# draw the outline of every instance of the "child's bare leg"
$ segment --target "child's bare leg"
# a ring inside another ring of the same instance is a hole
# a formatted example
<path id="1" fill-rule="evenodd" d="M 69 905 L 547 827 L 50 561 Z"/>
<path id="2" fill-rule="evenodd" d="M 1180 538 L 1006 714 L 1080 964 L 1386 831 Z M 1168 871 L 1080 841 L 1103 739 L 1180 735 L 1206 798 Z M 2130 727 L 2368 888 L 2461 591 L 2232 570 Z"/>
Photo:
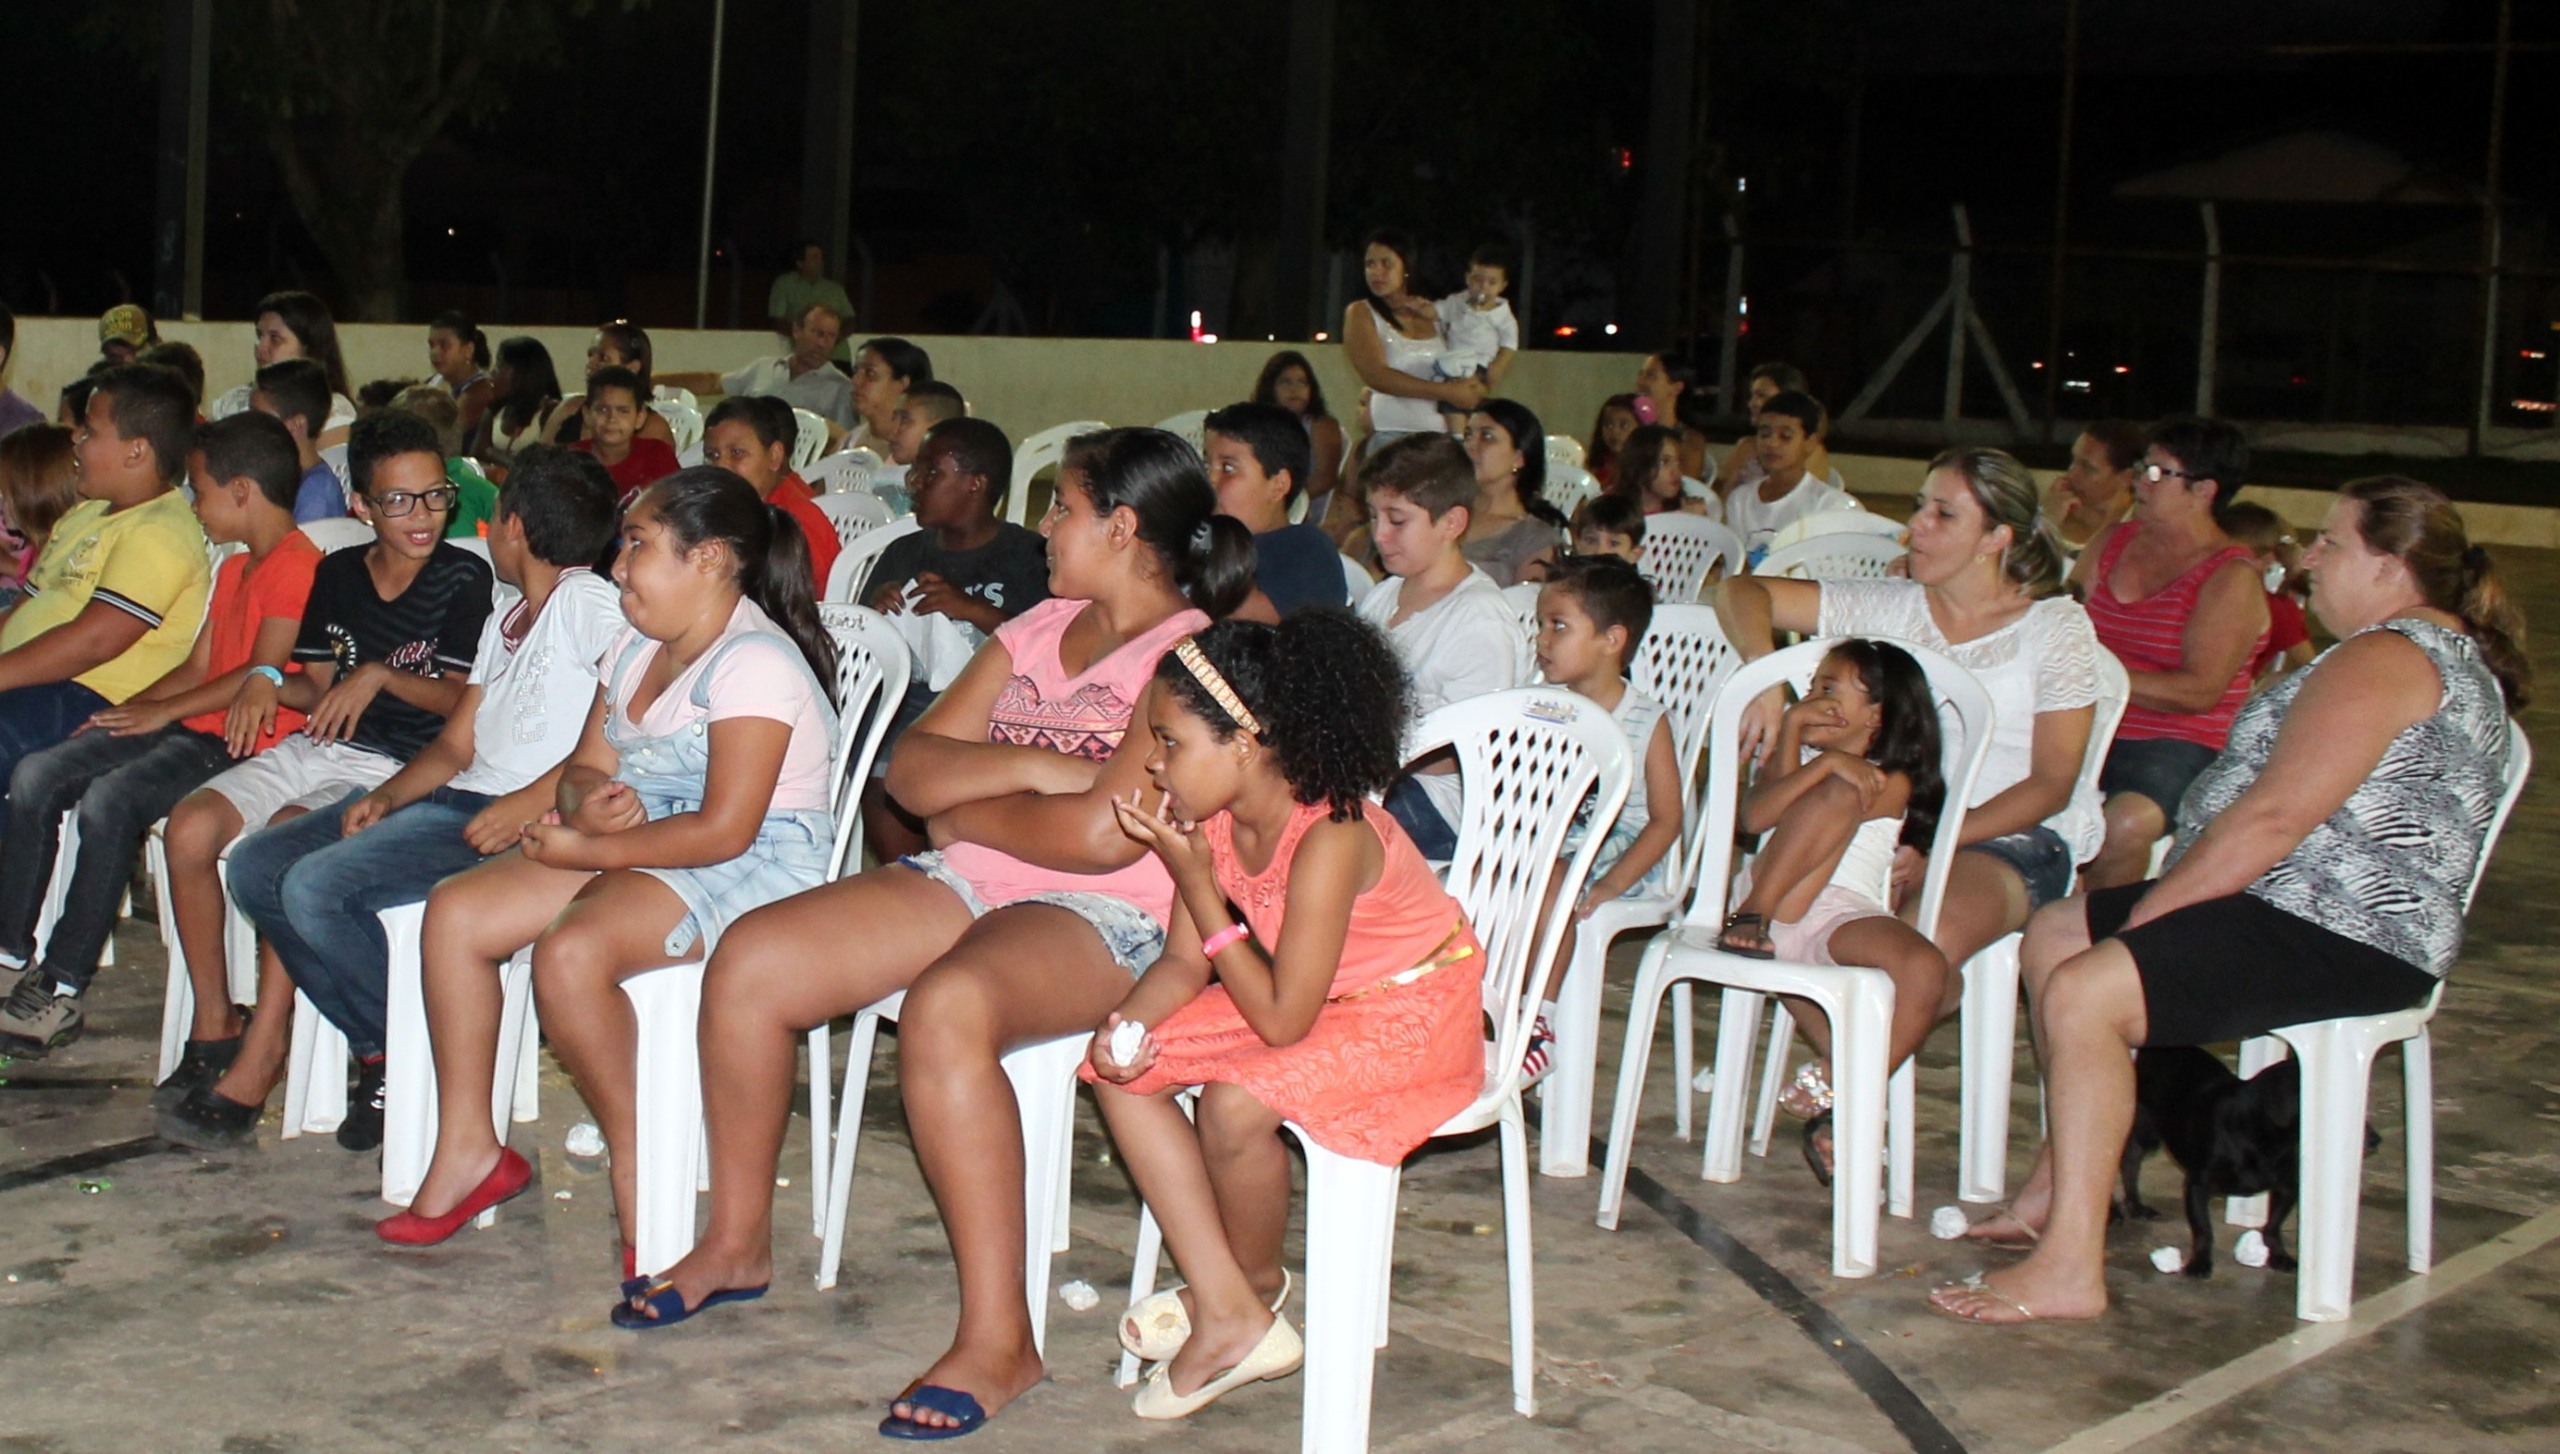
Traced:
<path id="1" fill-rule="evenodd" d="M 1267 1306 L 1282 1285 L 1281 1247 L 1288 1220 L 1293 1188 L 1292 1160 L 1279 1134 L 1282 1117 L 1240 1087 L 1214 1082 L 1204 1088 L 1197 1109 L 1200 1148 L 1217 1198 L 1228 1245 L 1256 1296 Z"/>
<path id="2" fill-rule="evenodd" d="M 1278 1138 L 1279 1116 L 1236 1086 L 1213 1083 L 1204 1088 L 1196 1112 L 1199 1124 L 1190 1155 L 1178 1171 L 1199 1177 L 1166 1188 L 1184 1202 L 1187 1224 L 1181 1238 L 1151 1190 L 1147 1193 L 1188 1284 L 1192 1333 L 1171 1361 L 1168 1378 L 1175 1393 L 1189 1393 L 1243 1360 L 1271 1327 L 1274 1316 L 1267 1304 L 1279 1287 L 1279 1253 L 1289 1205 L 1290 1161 Z"/>
<path id="3" fill-rule="evenodd" d="M 1817 785 L 1796 800 L 1774 828 L 1751 866 L 1751 890 L 1732 912 L 1759 914 L 1763 922 L 1758 939 L 1752 942 L 1748 933 L 1737 933 L 1735 941 L 1767 946 L 1766 925 L 1772 922 L 1793 922 L 1803 917 L 1829 879 L 1863 819 L 1863 809 L 1856 791 L 1836 778 Z"/>
<path id="4" fill-rule="evenodd" d="M 923 851 L 930 846 L 919 825 L 887 795 L 884 782 L 875 779 L 864 786 L 859 796 L 866 845 L 870 848 L 874 864 L 885 865 L 897 862 L 900 858 Z"/>
<path id="5" fill-rule="evenodd" d="M 195 994 L 190 1038 L 204 1040 L 227 1039 L 242 1034 L 241 1021 L 234 1008 L 228 978 L 224 939 L 226 902 L 216 862 L 221 852 L 245 827 L 239 810 L 218 792 L 200 789 L 183 800 L 169 815 L 163 837 L 174 925 Z M 290 990 L 284 1004 L 273 1006 L 281 1020 L 290 1003 Z"/>
<path id="6" fill-rule="evenodd" d="M 296 987 L 273 952 L 261 942 L 259 956 L 258 1011 L 241 1033 L 241 1045 L 230 1067 L 212 1088 L 215 1094 L 238 1105 L 262 1106 L 283 1072 L 289 1053 Z M 315 1073 L 344 1072 L 343 1061 L 338 1067 L 315 1067 Z"/>
<path id="7" fill-rule="evenodd" d="M 1539 997 L 1542 1002 L 1555 1001 L 1573 954 L 1579 929 L 1578 922 L 1562 938 L 1554 961 L 1548 969 Z M 1557 872 L 1551 876 L 1536 922 L 1544 923 L 1548 914 L 1552 912 L 1557 897 L 1564 887 L 1563 871 L 1560 865 Z"/>
<path id="8" fill-rule="evenodd" d="M 1908 925 L 1892 917 L 1881 915 L 1844 924 L 1831 935 L 1830 954 L 1836 963 L 1883 969 L 1895 983 L 1896 999 L 1889 1037 L 1888 1069 L 1898 1068 L 1924 1044 L 1938 1022 L 1949 971 L 1944 954 Z"/>

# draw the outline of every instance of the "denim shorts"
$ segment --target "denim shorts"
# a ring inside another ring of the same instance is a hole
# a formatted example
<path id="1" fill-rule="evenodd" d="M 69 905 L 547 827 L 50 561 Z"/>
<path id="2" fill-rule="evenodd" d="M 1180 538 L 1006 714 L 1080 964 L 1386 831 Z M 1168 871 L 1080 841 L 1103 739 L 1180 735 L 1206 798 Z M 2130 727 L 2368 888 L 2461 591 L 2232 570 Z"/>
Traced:
<path id="1" fill-rule="evenodd" d="M 1062 908 L 1088 923 L 1098 935 L 1111 958 L 1134 977 L 1142 974 L 1163 952 L 1166 929 L 1139 907 L 1110 894 L 1076 891 L 1032 894 L 1004 905 L 1041 904 Z M 985 902 L 965 877 L 947 867 L 942 852 L 930 850 L 900 858 L 897 862 L 936 881 L 957 895 L 975 919 L 984 917 L 993 907 Z"/>
<path id="2" fill-rule="evenodd" d="M 2041 824 L 2026 830 L 1968 845 L 1961 851 L 1988 854 L 2018 873 L 2027 890 L 2030 911 L 2066 897 L 2070 892 L 2075 858 L 2067 843 L 2051 828 Z"/>
<path id="3" fill-rule="evenodd" d="M 2173 738 L 2118 739 L 2113 743 L 2104 762 L 2098 784 L 2103 796 L 2136 793 L 2151 800 L 2175 829 L 2179 806 L 2193 780 L 2219 756 L 2215 749 Z"/>

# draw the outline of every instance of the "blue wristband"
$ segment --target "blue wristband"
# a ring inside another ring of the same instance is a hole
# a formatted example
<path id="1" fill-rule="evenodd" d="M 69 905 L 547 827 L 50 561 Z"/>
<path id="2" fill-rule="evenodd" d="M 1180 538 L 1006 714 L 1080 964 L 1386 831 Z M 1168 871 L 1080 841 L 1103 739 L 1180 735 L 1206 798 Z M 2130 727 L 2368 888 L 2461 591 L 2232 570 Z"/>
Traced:
<path id="1" fill-rule="evenodd" d="M 250 668 L 249 675 L 255 677 L 263 677 L 279 688 L 284 684 L 284 675 L 281 670 L 271 665 L 260 664 Z"/>

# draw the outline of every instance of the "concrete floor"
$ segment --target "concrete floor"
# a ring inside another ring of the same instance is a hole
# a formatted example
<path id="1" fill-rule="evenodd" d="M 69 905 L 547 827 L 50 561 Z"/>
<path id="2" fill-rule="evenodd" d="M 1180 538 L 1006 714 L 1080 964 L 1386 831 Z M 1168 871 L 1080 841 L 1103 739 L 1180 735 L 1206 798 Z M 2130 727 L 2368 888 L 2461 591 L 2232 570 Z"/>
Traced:
<path id="1" fill-rule="evenodd" d="M 2184 1234 L 2177 1223 L 2118 1230 L 2110 1257 L 2115 1310 L 2102 1324 L 1999 1331 L 1958 1327 L 1922 1313 L 1925 1287 L 1984 1262 L 1925 1233 L 1927 1208 L 1953 1200 L 1956 1035 L 1943 1029 L 1921 1063 L 1920 1220 L 1885 1222 L 1882 1276 L 1846 1283 L 1828 1275 L 1828 1203 L 1787 1147 L 1728 1187 L 1697 1180 L 1694 1149 L 1672 1139 L 1667 1068 L 1652 1087 L 1621 1231 L 1593 1226 L 1594 1180 L 1537 1184 L 1539 1417 L 1510 1413 L 1496 1154 L 1489 1142 L 1425 1154 L 1407 1170 L 1394 1276 L 1394 1339 L 1379 1357 L 1373 1447 L 1382 1450 L 1951 1450 L 2560 1448 L 2560 1063 L 2552 982 L 2560 802 L 2547 770 L 2506 832 L 2438 1023 L 2438 1274 L 2413 1280 L 2404 1267 L 2397 1061 L 2375 1078 L 2372 1117 L 2385 1143 L 2367 1164 L 2355 1322 L 2313 1329 L 2292 1320 L 2293 1279 L 2222 1260 L 2202 1285 L 2153 1273 L 2145 1253 Z M 781 1170 L 775 1294 L 661 1334 L 626 1334 L 604 1320 L 616 1277 L 604 1178 L 559 1150 L 579 1106 L 555 1069 L 539 1124 L 516 1128 L 540 1180 L 489 1229 L 410 1255 L 377 1244 L 374 1160 L 312 1137 L 211 1157 L 150 1141 L 147 1096 L 163 969 L 150 925 L 126 924 L 80 1045 L 0 1074 L 0 1454 L 108 1451 L 527 1450 L 868 1447 L 884 1404 L 947 1341 L 954 1304 L 948 1254 L 894 1109 L 892 1048 L 881 1055 L 840 1287 L 816 1293 L 804 1127 L 796 1118 Z M 1051 1379 L 973 1438 L 975 1450 L 1297 1449 L 1300 1384 L 1295 1379 L 1236 1395 L 1180 1428 L 1141 1424 L 1109 1381 L 1136 1208 L 1088 1104 L 1079 1128 L 1072 1247 L 1054 1271 L 1104 1290 L 1100 1308 L 1079 1314 L 1051 1301 Z M 2531 617 L 2560 622 L 2560 555 L 2502 551 Z M 2021 1094 L 2012 1168 L 2022 1171 L 2034 1125 L 2032 1095 Z M 2560 762 L 2551 711 L 2526 717 L 2545 762 Z M 2176 1170 L 2155 1159 L 2146 1195 L 2174 1209 Z M 1614 1076 L 1626 967 L 1622 962 L 1603 1074 Z M 2536 654 L 2560 694 L 2560 651 Z"/>

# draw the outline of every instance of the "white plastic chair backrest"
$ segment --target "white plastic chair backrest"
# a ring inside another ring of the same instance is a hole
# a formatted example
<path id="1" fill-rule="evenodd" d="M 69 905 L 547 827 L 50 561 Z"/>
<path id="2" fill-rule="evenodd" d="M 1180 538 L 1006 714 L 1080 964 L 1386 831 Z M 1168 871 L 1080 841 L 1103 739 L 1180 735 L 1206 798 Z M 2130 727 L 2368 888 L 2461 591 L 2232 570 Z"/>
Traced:
<path id="1" fill-rule="evenodd" d="M 1732 530 L 1703 516 L 1667 512 L 1648 516 L 1638 566 L 1639 573 L 1655 587 L 1657 604 L 1685 604 L 1695 602 L 1706 579 L 1720 565 L 1728 572 L 1738 569 L 1745 556 L 1744 544 Z"/>
<path id="2" fill-rule="evenodd" d="M 1352 600 L 1355 604 L 1363 594 L 1375 585 L 1375 579 L 1361 563 L 1345 553 L 1341 558 L 1347 586 Z"/>
<path id="3" fill-rule="evenodd" d="M 820 599 L 822 603 L 850 602 L 876 559 L 891 542 L 913 532 L 919 528 L 911 514 L 861 533 L 848 541 L 832 567 Z"/>
<path id="4" fill-rule="evenodd" d="M 483 563 L 493 566 L 491 592 L 493 610 L 508 607 L 521 598 L 521 590 L 497 577 L 487 540 L 478 536 L 447 537 L 447 542 L 480 558 Z"/>
<path id="5" fill-rule="evenodd" d="M 1770 686 L 1784 682 L 1801 693 L 1837 638 L 1821 638 L 1776 651 L 1736 668 L 1717 693 L 1710 723 L 1707 784 L 1701 802 L 1702 833 L 1689 874 L 1691 895 L 1683 926 L 1713 936 L 1723 925 L 1733 874 L 1736 825 L 1743 778 L 1743 756 L 1734 748 L 1743 711 Z M 1990 695 L 1970 671 L 1938 652 L 1907 642 L 1895 642 L 1924 668 L 1940 706 L 1945 800 L 1931 848 L 1914 927 L 1924 937 L 1933 937 L 1948 875 L 1959 842 L 1965 810 L 1990 741 L 1993 713 Z"/>
<path id="6" fill-rule="evenodd" d="M 349 516 L 320 519 L 304 522 L 298 527 L 324 554 L 353 546 L 368 545 L 376 538 L 373 528 L 364 521 Z"/>
<path id="7" fill-rule="evenodd" d="M 319 457 L 332 468 L 342 487 L 352 491 L 352 486 L 347 447 L 344 443 L 326 446 L 319 450 Z"/>
<path id="8" fill-rule="evenodd" d="M 1588 454 L 1583 443 L 1571 436 L 1549 433 L 1545 440 L 1545 451 L 1551 473 L 1560 464 L 1578 469 L 1585 468 Z"/>
<path id="9" fill-rule="evenodd" d="M 2509 755 L 2503 775 L 2500 799 L 2490 818 L 2478 861 L 2465 892 L 2464 909 L 2468 912 L 2505 825 L 2530 775 L 2533 758 L 2530 742 L 2520 724 L 2509 719 Z"/>
<path id="10" fill-rule="evenodd" d="M 1031 485 L 1040 472 L 1058 463 L 1068 442 L 1077 436 L 1110 428 L 1104 421 L 1085 420 L 1065 423 L 1041 431 L 1022 441 L 1015 451 L 1005 510 L 1007 519 L 1013 524 L 1025 524 Z"/>
<path id="11" fill-rule="evenodd" d="M 1868 534 L 1836 533 L 1805 538 L 1789 546 L 1770 549 L 1752 573 L 1763 576 L 1813 580 L 1832 579 L 1884 579 L 1889 577 L 1891 564 L 1907 555 L 1907 549 L 1899 540 Z"/>
<path id="12" fill-rule="evenodd" d="M 1677 898 L 1686 893 L 1688 862 L 1702 826 L 1697 807 L 1700 762 L 1705 749 L 1711 710 L 1719 690 L 1741 663 L 1741 655 L 1728 641 L 1711 606 L 1690 604 L 1657 606 L 1630 673 L 1632 685 L 1661 704 L 1669 715 L 1682 790 L 1683 840 L 1666 865 L 1665 891 Z M 1639 759 L 1633 770 L 1642 774 L 1645 765 Z"/>
<path id="13" fill-rule="evenodd" d="M 1714 503 L 1716 498 L 1710 482 L 1685 475 L 1681 478 L 1681 487 L 1684 497 Z"/>
<path id="14" fill-rule="evenodd" d="M 2089 740 L 2073 787 L 2074 799 L 2096 796 L 2099 777 L 2129 703 L 2130 686 L 2126 669 L 2112 651 L 2102 644 L 2097 647 L 2095 665 L 2098 678 L 2097 695 Z"/>
<path id="15" fill-rule="evenodd" d="M 1534 644 L 1537 636 L 1537 604 L 1542 587 L 1541 583 L 1524 581 L 1500 589 L 1503 595 L 1512 608 L 1529 640 Z"/>
<path id="16" fill-rule="evenodd" d="M 1192 446 L 1195 452 L 1205 457 L 1205 421 L 1209 410 L 1190 410 L 1171 416 L 1157 422 L 1153 427 L 1180 437 Z"/>
<path id="17" fill-rule="evenodd" d="M 680 453 L 700 445 L 704 431 L 703 416 L 698 408 L 687 402 L 656 400 L 649 407 L 667 422 L 673 438 L 673 446 Z"/>
<path id="18" fill-rule="evenodd" d="M 1562 688 L 1525 686 L 1444 705 L 1421 720 L 1408 744 L 1409 761 L 1449 747 L 1457 756 L 1462 791 L 1456 849 L 1444 879 L 1486 952 L 1482 1000 L 1498 1031 L 1486 1093 L 1505 1095 L 1518 1081 L 1546 967 L 1552 963 L 1605 831 L 1591 831 L 1567 862 L 1564 839 L 1583 801 L 1596 793 L 1590 822 L 1610 824 L 1622 807 L 1633 776 L 1624 737 L 1606 710 Z M 1553 910 L 1541 918 L 1548 885 L 1563 874 Z"/>
<path id="19" fill-rule="evenodd" d="M 891 517 L 886 503 L 867 494 L 821 494 L 812 502 L 818 510 L 827 515 L 834 526 L 840 545 L 849 546 L 858 538 L 888 524 Z"/>
<path id="20" fill-rule="evenodd" d="M 894 626 L 877 613 L 853 604 L 827 602 L 819 606 L 820 617 L 839 651 L 836 684 L 842 727 L 831 766 L 837 821 L 827 875 L 831 881 L 842 876 L 855 842 L 860 819 L 859 794 L 909 684 L 913 654 Z"/>
<path id="21" fill-rule="evenodd" d="M 807 477 L 806 472 L 825 454 L 829 437 L 829 422 L 822 416 L 810 410 L 795 407 L 792 411 L 796 428 L 793 448 L 790 457 L 791 468 Z"/>
<path id="22" fill-rule="evenodd" d="M 1769 543 L 1772 550 L 1792 545 L 1804 539 L 1833 534 L 1860 534 L 1900 539 L 1905 528 L 1903 524 L 1881 514 L 1860 507 L 1815 512 L 1789 524 L 1774 533 Z"/>
<path id="23" fill-rule="evenodd" d="M 1559 462 L 1551 457 L 1548 462 L 1543 494 L 1547 502 L 1571 520 L 1583 506 L 1601 492 L 1597 479 L 1578 463 Z"/>
<path id="24" fill-rule="evenodd" d="M 821 458 L 803 474 L 803 480 L 821 495 L 857 493 L 867 490 L 882 462 L 878 455 L 867 448 L 857 448 Z"/>
<path id="25" fill-rule="evenodd" d="M 674 403 L 699 411 L 699 400 L 693 391 L 685 388 L 657 383 L 652 389 L 653 403 Z"/>

